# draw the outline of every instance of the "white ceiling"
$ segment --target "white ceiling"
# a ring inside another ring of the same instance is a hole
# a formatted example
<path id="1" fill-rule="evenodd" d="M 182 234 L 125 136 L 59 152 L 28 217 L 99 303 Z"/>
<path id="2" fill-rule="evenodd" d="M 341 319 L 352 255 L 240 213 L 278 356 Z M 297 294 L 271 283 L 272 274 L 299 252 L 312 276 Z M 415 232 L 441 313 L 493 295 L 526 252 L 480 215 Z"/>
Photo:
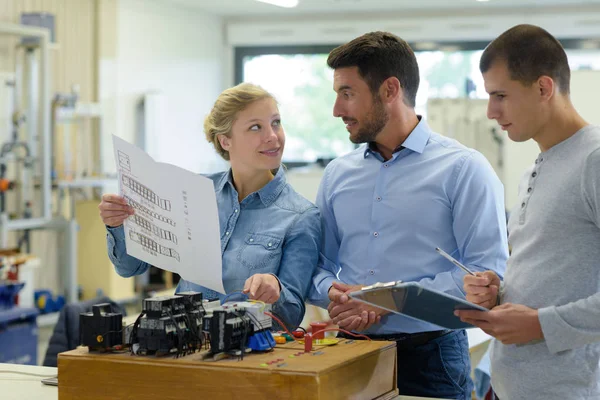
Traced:
<path id="1" fill-rule="evenodd" d="M 376 13 L 392 12 L 396 13 L 409 12 L 435 12 L 439 10 L 451 10 L 455 12 L 465 11 L 470 12 L 482 12 L 486 10 L 507 11 L 521 8 L 546 10 L 550 7 L 557 8 L 561 7 L 573 9 L 582 6 L 600 6 L 600 0 L 490 0 L 486 2 L 481 2 L 474 0 L 299 0 L 299 5 L 294 8 L 283 8 L 251 0 L 162 0 L 168 3 L 177 4 L 196 9 L 205 11 L 211 14 L 227 17 L 239 17 L 275 14 L 284 16 L 321 15 L 335 16 L 336 14 L 363 13 L 367 12 Z"/>

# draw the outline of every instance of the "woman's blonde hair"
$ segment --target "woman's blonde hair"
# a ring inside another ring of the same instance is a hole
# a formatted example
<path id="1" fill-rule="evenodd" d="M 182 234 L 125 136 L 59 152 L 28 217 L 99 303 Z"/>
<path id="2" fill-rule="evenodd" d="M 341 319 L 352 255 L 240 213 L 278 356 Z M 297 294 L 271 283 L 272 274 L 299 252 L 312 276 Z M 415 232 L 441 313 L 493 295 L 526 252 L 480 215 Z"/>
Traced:
<path id="1" fill-rule="evenodd" d="M 207 141 L 212 143 L 219 155 L 226 160 L 230 160 L 229 152 L 223 149 L 218 138 L 218 135 L 230 136 L 233 126 L 238 114 L 251 104 L 257 101 L 269 98 L 275 100 L 274 96 L 259 86 L 249 83 L 242 83 L 222 92 L 215 102 L 211 111 L 204 121 L 204 130 Z"/>

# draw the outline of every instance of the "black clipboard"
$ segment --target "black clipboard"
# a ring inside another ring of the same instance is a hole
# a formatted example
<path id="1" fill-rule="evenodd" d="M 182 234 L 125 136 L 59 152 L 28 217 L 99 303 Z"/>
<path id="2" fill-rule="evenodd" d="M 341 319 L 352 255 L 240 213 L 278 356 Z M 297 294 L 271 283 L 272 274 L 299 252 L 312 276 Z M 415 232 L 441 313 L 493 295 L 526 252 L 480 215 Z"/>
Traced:
<path id="1" fill-rule="evenodd" d="M 454 314 L 454 310 L 468 310 L 489 311 L 489 310 L 460 298 L 435 290 L 426 288 L 415 282 L 403 283 L 399 282 L 379 283 L 365 287 L 361 290 L 350 293 L 349 297 L 395 313 L 404 315 L 434 324 L 447 329 L 457 329 L 472 328 L 473 325 L 463 322 Z"/>

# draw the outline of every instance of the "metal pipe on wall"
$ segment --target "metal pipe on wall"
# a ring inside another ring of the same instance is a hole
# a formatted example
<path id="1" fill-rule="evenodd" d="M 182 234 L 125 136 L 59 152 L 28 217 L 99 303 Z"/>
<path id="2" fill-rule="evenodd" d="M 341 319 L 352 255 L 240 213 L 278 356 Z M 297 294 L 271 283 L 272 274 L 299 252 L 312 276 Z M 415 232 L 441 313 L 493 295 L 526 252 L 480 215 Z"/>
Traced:
<path id="1" fill-rule="evenodd" d="M 40 108 L 42 124 L 42 192 L 42 217 L 49 220 L 52 216 L 51 211 L 51 202 L 52 198 L 51 187 L 52 182 L 51 169 L 51 158 L 52 154 L 51 139 L 51 99 L 50 76 L 50 69 L 49 50 L 50 36 L 48 30 L 43 30 L 44 34 L 41 38 L 41 64 L 42 72 L 40 88 L 40 96 L 42 103 Z"/>
<path id="2" fill-rule="evenodd" d="M 51 205 L 52 199 L 52 179 L 51 168 L 52 156 L 51 119 L 50 54 L 50 34 L 47 30 L 35 27 L 6 23 L 0 23 L 0 35 L 5 34 L 23 37 L 34 37 L 39 38 L 39 45 L 36 50 L 40 57 L 39 96 L 35 105 L 30 103 L 29 112 L 29 119 L 37 118 L 37 107 L 39 112 L 39 122 L 41 129 L 36 131 L 37 121 L 28 127 L 28 135 L 27 142 L 32 143 L 31 147 L 41 160 L 41 199 L 40 216 L 35 215 L 31 218 L 9 220 L 6 213 L 0 213 L 0 246 L 6 248 L 7 244 L 9 231 L 35 229 L 50 229 L 63 231 L 66 251 L 63 255 L 63 268 L 68 281 L 63 283 L 68 302 L 78 301 L 77 282 L 77 236 L 78 226 L 74 218 L 68 221 L 63 218 L 53 218 Z M 36 94 L 33 88 L 29 91 L 32 96 Z M 31 65 L 35 63 L 33 58 L 29 58 Z M 31 71 L 37 75 L 36 68 Z M 39 142 L 32 136 L 37 135 Z M 35 86 L 36 79 L 31 80 Z"/>
<path id="3" fill-rule="evenodd" d="M 45 226 L 52 218 L 51 207 L 52 194 L 51 189 L 52 180 L 51 173 L 51 112 L 50 67 L 49 53 L 50 33 L 45 29 L 8 23 L 0 23 L 0 34 L 4 34 L 13 35 L 21 37 L 35 37 L 39 39 L 40 62 L 41 70 L 39 88 L 39 103 L 34 106 L 39 107 L 39 111 L 41 127 L 41 146 L 40 150 L 41 154 L 41 199 L 40 216 L 32 219 L 21 219 L 5 221 L 6 229 L 11 230 L 31 229 Z M 36 133 L 28 129 L 30 135 Z M 33 123 L 34 130 L 37 124 L 37 121 Z M 29 116 L 30 120 L 36 116 Z M 32 106 L 29 111 L 35 110 Z M 33 139 L 28 137 L 28 141 Z M 29 120 L 28 125 L 32 123 Z"/>

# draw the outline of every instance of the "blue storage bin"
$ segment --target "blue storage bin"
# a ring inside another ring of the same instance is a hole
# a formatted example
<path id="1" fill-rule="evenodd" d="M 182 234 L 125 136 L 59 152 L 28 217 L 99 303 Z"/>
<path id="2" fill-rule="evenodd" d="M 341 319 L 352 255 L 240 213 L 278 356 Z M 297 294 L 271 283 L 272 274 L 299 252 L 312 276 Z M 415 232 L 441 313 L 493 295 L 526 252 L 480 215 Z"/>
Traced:
<path id="1" fill-rule="evenodd" d="M 20 290 L 24 287 L 25 282 L 6 282 L 2 281 L 0 284 L 0 310 L 7 310 L 13 308 L 15 305 L 15 297 Z"/>
<path id="2" fill-rule="evenodd" d="M 26 308 L 14 307 L 8 310 L 4 310 L 0 311 L 0 363 L 24 364 L 29 365 L 37 365 L 37 356 L 38 334 L 36 318 L 39 312 L 36 308 Z"/>

